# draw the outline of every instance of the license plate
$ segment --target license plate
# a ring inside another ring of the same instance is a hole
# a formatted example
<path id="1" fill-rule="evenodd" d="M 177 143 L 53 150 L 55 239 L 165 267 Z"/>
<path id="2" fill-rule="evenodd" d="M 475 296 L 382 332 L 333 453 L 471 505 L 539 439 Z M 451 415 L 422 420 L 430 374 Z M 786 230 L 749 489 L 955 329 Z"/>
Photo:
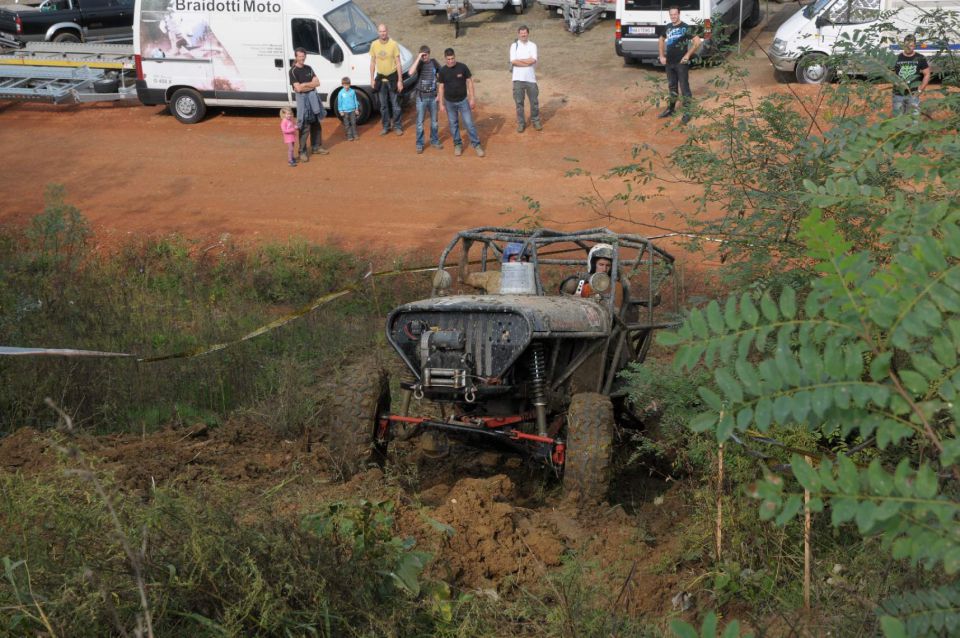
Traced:
<path id="1" fill-rule="evenodd" d="M 628 26 L 628 34 L 633 35 L 655 35 L 655 27 L 651 26 Z"/>

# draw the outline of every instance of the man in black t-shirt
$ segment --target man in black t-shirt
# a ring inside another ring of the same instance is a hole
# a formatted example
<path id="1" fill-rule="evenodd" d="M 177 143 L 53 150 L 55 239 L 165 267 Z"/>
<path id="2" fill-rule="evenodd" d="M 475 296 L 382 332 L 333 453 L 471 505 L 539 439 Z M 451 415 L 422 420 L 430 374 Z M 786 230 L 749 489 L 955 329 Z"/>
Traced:
<path id="1" fill-rule="evenodd" d="M 664 118 L 673 115 L 678 95 L 678 87 L 683 96 L 684 113 L 681 122 L 685 124 L 690 120 L 689 108 L 692 96 L 689 84 L 689 62 L 701 44 L 701 40 L 694 32 L 692 26 L 681 21 L 679 7 L 672 5 L 669 9 L 670 24 L 660 27 L 659 40 L 659 62 L 665 65 L 669 91 L 669 106 L 657 117 Z"/>
<path id="2" fill-rule="evenodd" d="M 295 64 L 289 69 L 290 83 L 295 94 L 297 115 L 297 123 L 299 131 L 299 157 L 301 162 L 309 162 L 309 156 L 307 143 L 309 134 L 311 145 L 310 149 L 313 154 L 327 155 L 328 151 L 322 145 L 322 133 L 320 121 L 326 115 L 315 89 L 319 86 L 319 79 L 310 66 L 305 64 L 306 52 L 304 48 L 297 48 L 295 52 Z"/>
<path id="3" fill-rule="evenodd" d="M 915 52 L 916 41 L 914 35 L 907 35 L 904 40 L 902 53 L 898 55 L 894 68 L 895 79 L 893 83 L 892 116 L 909 113 L 914 116 L 918 116 L 920 112 L 920 97 L 930 80 L 930 68 L 925 56 Z"/>
<path id="4" fill-rule="evenodd" d="M 438 70 L 438 97 L 441 111 L 447 114 L 456 157 L 462 155 L 462 139 L 460 133 L 460 123 L 466 128 L 470 142 L 479 157 L 485 156 L 472 116 L 472 110 L 475 106 L 475 97 L 473 80 L 469 68 L 465 65 L 456 61 L 454 49 L 448 48 L 444 51 L 445 65 Z"/>

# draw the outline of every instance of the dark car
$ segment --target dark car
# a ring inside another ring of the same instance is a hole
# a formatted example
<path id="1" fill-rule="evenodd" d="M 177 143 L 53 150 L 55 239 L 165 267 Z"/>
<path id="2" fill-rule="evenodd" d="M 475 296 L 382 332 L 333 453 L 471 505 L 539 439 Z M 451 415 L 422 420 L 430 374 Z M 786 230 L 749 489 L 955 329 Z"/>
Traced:
<path id="1" fill-rule="evenodd" d="M 18 47 L 30 41 L 71 42 L 132 42 L 132 28 L 134 13 L 134 0 L 44 0 L 40 2 L 0 5 L 0 45 Z"/>

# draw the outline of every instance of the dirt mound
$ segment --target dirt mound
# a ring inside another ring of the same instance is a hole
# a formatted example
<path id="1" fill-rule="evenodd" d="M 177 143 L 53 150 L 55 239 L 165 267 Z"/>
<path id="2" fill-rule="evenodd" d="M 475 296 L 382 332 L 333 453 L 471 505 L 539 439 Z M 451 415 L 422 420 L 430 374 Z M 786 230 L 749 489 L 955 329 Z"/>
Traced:
<path id="1" fill-rule="evenodd" d="M 455 582 L 478 589 L 498 589 L 508 577 L 520 582 L 543 574 L 545 568 L 558 565 L 565 546 L 555 531 L 534 521 L 534 512 L 511 504 L 511 499 L 514 495 L 514 483 L 505 475 L 500 474 L 489 478 L 468 478 L 459 480 L 450 487 L 437 486 L 432 489 L 434 499 L 443 491 L 442 503 L 429 514 L 433 519 L 451 527 L 452 533 L 445 540 L 440 553 L 440 562 Z"/>
<path id="2" fill-rule="evenodd" d="M 12 472 L 22 472 L 26 474 L 33 474 L 41 472 L 51 467 L 56 461 L 56 449 L 50 437 L 29 427 L 18 429 L 10 435 L 0 439 L 0 470 Z"/>

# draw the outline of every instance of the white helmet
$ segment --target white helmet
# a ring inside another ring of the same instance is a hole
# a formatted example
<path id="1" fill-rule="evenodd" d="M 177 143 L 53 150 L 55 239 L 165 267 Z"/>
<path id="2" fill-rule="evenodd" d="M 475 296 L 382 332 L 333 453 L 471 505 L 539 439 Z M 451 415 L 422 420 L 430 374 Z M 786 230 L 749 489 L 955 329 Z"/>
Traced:
<path id="1" fill-rule="evenodd" d="M 595 273 L 596 269 L 596 260 L 601 258 L 608 259 L 612 262 L 614 258 L 614 248 L 612 245 L 604 243 L 598 243 L 591 248 L 588 254 L 588 273 L 591 274 Z"/>

